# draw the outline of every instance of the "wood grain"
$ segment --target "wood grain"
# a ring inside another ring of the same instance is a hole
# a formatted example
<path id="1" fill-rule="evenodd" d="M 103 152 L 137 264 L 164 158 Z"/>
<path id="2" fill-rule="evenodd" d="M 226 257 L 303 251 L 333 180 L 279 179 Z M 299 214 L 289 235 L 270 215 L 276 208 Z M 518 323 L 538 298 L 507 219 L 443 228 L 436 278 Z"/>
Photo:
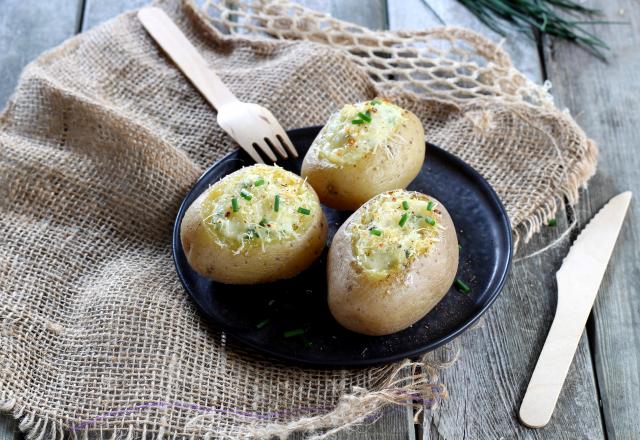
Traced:
<path id="1" fill-rule="evenodd" d="M 54 1 L 28 0 L 0 0 L 0 108 L 4 107 L 18 80 L 19 75 L 25 65 L 42 52 L 55 46 L 75 34 L 79 15 L 80 0 Z"/>
<path id="2" fill-rule="evenodd" d="M 584 4 L 603 9 L 604 13 L 602 20 L 623 20 L 628 24 L 600 26 L 594 29 L 611 47 L 607 63 L 598 61 L 584 51 L 564 43 L 552 41 L 545 48 L 546 65 L 556 100 L 562 106 L 566 106 L 599 146 L 600 152 L 598 171 L 583 195 L 586 203 L 581 204 L 578 217 L 583 225 L 611 196 L 630 189 L 635 196 L 601 287 L 589 326 L 606 429 L 609 439 L 639 438 L 640 432 L 640 305 L 638 294 L 640 283 L 640 249 L 638 245 L 640 238 L 640 144 L 640 113 L 638 109 L 640 90 L 638 75 L 640 67 L 640 9 L 635 0 L 620 0 L 608 2 L 589 0 Z"/>

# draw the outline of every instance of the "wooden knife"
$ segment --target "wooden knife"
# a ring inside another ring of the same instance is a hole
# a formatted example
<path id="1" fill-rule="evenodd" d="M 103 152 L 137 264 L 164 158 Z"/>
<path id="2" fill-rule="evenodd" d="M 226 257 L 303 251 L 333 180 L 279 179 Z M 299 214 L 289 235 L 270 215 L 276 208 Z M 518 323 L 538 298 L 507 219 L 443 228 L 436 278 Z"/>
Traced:
<path id="1" fill-rule="evenodd" d="M 520 421 L 526 426 L 533 428 L 543 427 L 549 422 L 593 304 L 613 250 L 632 196 L 631 192 L 624 192 L 612 198 L 592 219 L 576 239 L 557 274 L 558 298 L 555 316 L 548 335 L 526 391 L 519 413 Z"/>

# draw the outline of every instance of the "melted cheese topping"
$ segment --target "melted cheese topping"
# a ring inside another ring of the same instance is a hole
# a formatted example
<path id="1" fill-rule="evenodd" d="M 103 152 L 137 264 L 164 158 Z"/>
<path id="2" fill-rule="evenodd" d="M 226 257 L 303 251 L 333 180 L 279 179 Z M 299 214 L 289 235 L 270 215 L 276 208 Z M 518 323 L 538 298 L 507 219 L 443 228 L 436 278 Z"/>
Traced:
<path id="1" fill-rule="evenodd" d="M 347 103 L 339 112 L 333 114 L 320 134 L 314 142 L 318 148 L 318 158 L 323 159 L 340 166 L 347 164 L 353 164 L 368 154 L 374 152 L 379 148 L 386 148 L 389 154 L 388 142 L 394 141 L 406 111 L 390 102 L 378 98 L 352 105 Z M 362 118 L 361 113 L 369 117 L 370 121 Z"/>
<path id="2" fill-rule="evenodd" d="M 223 247 L 230 246 L 237 254 L 250 246 L 261 246 L 263 251 L 268 244 L 296 239 L 310 227 L 315 212 L 321 208 L 313 191 L 306 181 L 296 175 L 276 166 L 254 165 L 232 173 L 213 185 L 203 204 L 203 221 L 216 243 Z M 278 199 L 278 210 L 276 211 L 276 195 Z"/>
<path id="3" fill-rule="evenodd" d="M 362 207 L 360 215 L 352 221 L 347 230 L 351 237 L 353 254 L 359 267 L 372 278 L 383 278 L 398 270 L 406 268 L 415 258 L 428 253 L 432 246 L 440 240 L 444 227 L 440 225 L 441 213 L 437 204 L 422 194 L 400 190 L 381 194 Z"/>

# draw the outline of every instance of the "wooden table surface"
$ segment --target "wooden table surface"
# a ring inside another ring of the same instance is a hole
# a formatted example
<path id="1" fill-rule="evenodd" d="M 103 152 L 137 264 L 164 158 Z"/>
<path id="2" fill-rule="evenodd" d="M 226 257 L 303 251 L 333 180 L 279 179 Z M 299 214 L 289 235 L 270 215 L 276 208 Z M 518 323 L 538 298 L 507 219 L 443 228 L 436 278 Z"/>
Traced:
<path id="1" fill-rule="evenodd" d="M 554 274 L 579 228 L 612 196 L 627 189 L 640 196 L 640 110 L 640 6 L 636 0 L 613 0 L 605 2 L 584 1 L 605 11 L 605 20 L 625 20 L 628 24 L 599 26 L 596 30 L 612 48 L 606 64 L 572 45 L 547 39 L 535 40 L 511 31 L 504 45 L 517 67 L 536 82 L 551 81 L 557 106 L 566 107 L 601 149 L 598 170 L 576 209 L 558 215 L 558 227 L 548 227 L 519 253 L 535 250 L 564 232 L 575 218 L 579 225 L 561 245 L 539 256 L 515 262 L 508 283 L 498 300 L 476 328 L 467 332 L 450 344 L 453 349 L 461 349 L 459 360 L 440 375 L 451 396 L 437 410 L 425 411 L 420 425 L 414 425 L 412 411 L 391 406 L 375 424 L 335 436 L 341 439 L 556 439 L 640 439 L 640 246 L 640 203 L 633 199 L 631 208 L 551 422 L 542 430 L 525 429 L 517 422 L 517 410 L 550 325 L 556 302 Z M 45 50 L 126 10 L 141 6 L 146 0 L 0 0 L 0 106 L 4 106 L 24 65 Z M 343 19 L 375 28 L 424 28 L 441 24 L 467 26 L 498 42 L 502 38 L 489 30 L 454 0 L 307 0 L 300 2 Z M 7 415 L 0 415 L 0 440 L 22 438 L 15 421 Z"/>

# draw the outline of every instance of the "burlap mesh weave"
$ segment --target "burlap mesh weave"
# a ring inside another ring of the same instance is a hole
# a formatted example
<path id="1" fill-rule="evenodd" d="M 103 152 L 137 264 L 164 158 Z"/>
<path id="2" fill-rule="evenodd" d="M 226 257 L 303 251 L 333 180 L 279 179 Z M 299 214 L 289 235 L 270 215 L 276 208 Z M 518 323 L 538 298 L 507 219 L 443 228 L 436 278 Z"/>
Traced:
<path id="1" fill-rule="evenodd" d="M 370 419 L 385 402 L 432 404 L 446 392 L 437 383 L 435 357 L 426 356 L 416 361 L 360 370 L 319 370 L 295 368 L 268 360 L 234 345 L 200 319 L 180 285 L 171 261 L 170 244 L 172 223 L 180 201 L 205 168 L 235 147 L 216 124 L 215 113 L 145 33 L 131 12 L 64 43 L 27 67 L 0 121 L 0 407 L 19 417 L 21 428 L 35 436 L 61 438 L 64 432 L 78 438 L 87 434 L 132 438 L 190 437 L 237 438 L 284 435 L 296 429 L 321 434 Z M 279 1 L 227 9 L 212 1 L 202 8 L 170 1 L 162 4 L 240 99 L 265 105 L 288 128 L 319 124 L 344 103 L 362 100 L 381 94 L 415 112 L 424 123 L 428 139 L 467 160 L 490 181 L 505 203 L 517 236 L 530 237 L 565 198 L 575 202 L 578 188 L 594 172 L 596 150 L 569 116 L 555 109 L 546 90 L 529 82 L 512 67 L 506 53 L 481 37 L 463 29 L 441 28 L 420 32 L 373 32 Z"/>

